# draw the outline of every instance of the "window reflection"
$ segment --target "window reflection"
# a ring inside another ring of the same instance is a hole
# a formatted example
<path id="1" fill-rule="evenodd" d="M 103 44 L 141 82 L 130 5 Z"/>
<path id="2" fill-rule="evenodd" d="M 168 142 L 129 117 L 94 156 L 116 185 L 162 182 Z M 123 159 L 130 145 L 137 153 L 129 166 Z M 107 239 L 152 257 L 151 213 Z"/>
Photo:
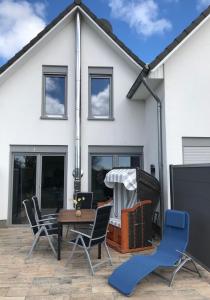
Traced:
<path id="1" fill-rule="evenodd" d="M 35 194 L 36 188 L 36 156 L 15 155 L 14 159 L 13 180 L 13 194 L 12 217 L 12 224 L 25 224 L 27 219 L 24 208 L 22 202 L 26 199 L 30 199 Z"/>
<path id="2" fill-rule="evenodd" d="M 140 157 L 138 156 L 119 156 L 119 167 L 134 167 L 132 168 L 140 167 Z"/>
<path id="3" fill-rule="evenodd" d="M 57 116 L 61 115 L 61 116 L 65 114 L 65 77 L 63 76 L 59 76 L 45 75 L 45 111 L 46 115 L 53 115 Z"/>
<path id="4" fill-rule="evenodd" d="M 91 77 L 91 112 L 90 112 L 92 117 L 109 118 L 110 114 L 110 84 L 111 78 L 99 78 Z"/>
<path id="5" fill-rule="evenodd" d="M 112 156 L 92 156 L 92 190 L 94 193 L 94 201 L 102 201 L 108 198 L 113 196 L 113 194 L 112 190 L 106 187 L 104 183 L 104 179 L 107 173 L 112 169 L 113 165 L 112 160 Z"/>

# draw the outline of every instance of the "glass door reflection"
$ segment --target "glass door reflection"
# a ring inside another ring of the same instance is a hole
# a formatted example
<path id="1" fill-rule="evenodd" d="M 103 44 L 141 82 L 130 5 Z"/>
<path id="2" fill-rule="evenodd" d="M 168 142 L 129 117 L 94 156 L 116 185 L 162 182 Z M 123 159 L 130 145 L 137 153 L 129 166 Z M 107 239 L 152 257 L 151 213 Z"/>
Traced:
<path id="1" fill-rule="evenodd" d="M 23 155 L 15 154 L 13 162 L 13 181 L 12 214 L 12 224 L 25 224 L 27 221 L 27 219 L 24 208 L 22 201 L 26 199 L 30 199 L 36 192 L 36 177 L 37 157 L 35 156 Z"/>
<path id="2" fill-rule="evenodd" d="M 105 186 L 104 181 L 104 179 L 106 175 L 113 167 L 113 160 L 112 156 L 93 156 L 91 157 L 92 179 L 92 190 L 94 197 L 94 203 L 96 203 L 99 201 L 103 201 L 111 197 L 113 197 L 113 191 Z"/>
<path id="3" fill-rule="evenodd" d="M 123 168 L 123 167 L 127 168 L 128 166 L 128 168 L 132 167 L 133 168 L 140 167 L 140 156 L 130 155 L 122 155 L 124 156 L 119 156 L 118 159 L 118 166 Z"/>
<path id="4" fill-rule="evenodd" d="M 46 214 L 50 213 L 57 212 L 63 207 L 64 189 L 64 156 L 42 156 L 42 161 L 41 184 L 41 208 L 43 213 Z"/>

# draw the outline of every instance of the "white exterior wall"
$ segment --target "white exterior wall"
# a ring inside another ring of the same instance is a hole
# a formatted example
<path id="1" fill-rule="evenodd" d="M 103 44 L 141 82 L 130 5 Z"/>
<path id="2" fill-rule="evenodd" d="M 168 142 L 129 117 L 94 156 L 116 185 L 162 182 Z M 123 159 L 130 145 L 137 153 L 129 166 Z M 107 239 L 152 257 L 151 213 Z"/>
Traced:
<path id="1" fill-rule="evenodd" d="M 75 41 L 74 22 L 67 25 L 60 31 L 50 35 L 46 40 L 41 43 L 15 67 L 11 71 L 4 82 L 0 83 L 0 142 L 1 146 L 0 173 L 0 180 L 1 184 L 0 195 L 0 220 L 8 219 L 9 181 L 9 171 L 10 159 L 9 155 L 10 145 L 68 145 L 67 204 L 69 208 L 73 204 L 68 201 L 72 197 L 73 191 L 73 182 L 72 171 L 74 167 L 74 139 L 75 83 Z M 133 103 L 126 99 L 127 92 L 135 80 L 140 70 L 137 66 L 130 62 L 111 47 L 95 32 L 83 23 L 82 26 L 82 144 L 82 168 L 84 171 L 84 175 L 82 179 L 82 190 L 88 190 L 88 145 L 108 145 L 137 146 L 144 145 L 145 138 L 144 121 L 144 103 Z M 42 90 L 42 65 L 68 65 L 68 120 L 41 120 Z M 114 111 L 114 121 L 88 121 L 88 66 L 100 66 L 113 67 Z"/>
<path id="2" fill-rule="evenodd" d="M 169 164 L 183 164 L 182 141 L 182 137 L 210 137 L 210 81 L 209 77 L 210 71 L 210 42 L 209 38 L 210 30 L 210 20 L 209 20 L 202 26 L 180 47 L 175 52 L 165 63 L 164 67 L 165 87 L 165 111 L 166 133 L 166 149 L 167 157 L 165 157 L 167 164 L 167 184 L 169 188 Z M 170 190 L 168 187 L 168 205 L 170 208 Z"/>
<path id="3" fill-rule="evenodd" d="M 100 36 L 85 23 L 83 23 L 82 30 L 82 40 L 81 40 L 83 48 L 82 55 L 82 143 L 82 168 L 84 171 L 84 175 L 82 179 L 82 190 L 88 190 L 88 146 L 94 145 L 123 146 L 143 146 L 145 141 L 144 118 L 144 103 L 139 103 L 127 100 L 126 96 L 129 89 L 135 80 L 139 71 L 127 62 L 128 61 L 106 43 L 104 39 Z M 113 67 L 113 111 L 114 121 L 91 120 L 87 120 L 88 116 L 88 67 L 96 67 L 94 66 L 105 67 Z"/>
<path id="4" fill-rule="evenodd" d="M 157 108 L 157 103 L 154 98 L 151 96 L 145 100 L 145 126 L 146 132 L 144 153 L 145 151 L 145 158 L 144 163 L 145 161 L 144 169 L 150 174 L 150 168 L 151 164 L 155 165 L 155 177 L 159 178 L 159 173 L 158 150 L 158 131 Z M 168 198 L 168 188 L 167 175 L 168 177 L 167 168 L 168 170 L 167 164 L 166 141 L 166 137 L 165 114 L 165 104 L 164 85 L 163 81 L 159 86 L 155 92 L 161 100 L 162 122 L 162 140 L 163 162 L 163 193 L 164 207 L 167 208 L 168 204 L 167 200 Z"/>
<path id="5" fill-rule="evenodd" d="M 158 153 L 158 130 L 157 109 L 157 103 L 155 99 L 151 96 L 145 100 L 145 128 L 147 135 L 146 133 L 145 140 L 145 163 L 144 168 L 149 174 L 150 172 L 150 167 L 152 163 L 155 167 L 155 175 L 158 179 L 159 178 L 159 174 Z M 164 96 L 164 87 L 163 83 L 157 88 L 156 93 L 163 102 Z M 162 111 L 164 108 L 164 103 L 162 103 Z"/>
<path id="6" fill-rule="evenodd" d="M 9 157 L 10 145 L 69 145 L 68 170 L 68 176 L 70 176 L 73 168 L 73 146 L 72 144 L 74 133 L 74 72 L 75 68 L 74 63 L 74 36 L 74 28 L 73 24 L 62 29 L 55 37 L 52 35 L 48 42 L 43 45 L 37 52 L 33 51 L 33 56 L 28 60 L 23 59 L 22 63 L 7 79 L 0 87 L 0 142 L 1 146 L 0 173 L 1 186 L 0 193 L 0 219 L 7 219 L 8 214 L 9 182 Z M 68 79 L 68 121 L 45 120 L 41 120 L 42 90 L 42 64 L 57 65 L 68 65 L 69 70 Z M 67 194 L 70 195 L 74 184 L 68 181 Z"/>

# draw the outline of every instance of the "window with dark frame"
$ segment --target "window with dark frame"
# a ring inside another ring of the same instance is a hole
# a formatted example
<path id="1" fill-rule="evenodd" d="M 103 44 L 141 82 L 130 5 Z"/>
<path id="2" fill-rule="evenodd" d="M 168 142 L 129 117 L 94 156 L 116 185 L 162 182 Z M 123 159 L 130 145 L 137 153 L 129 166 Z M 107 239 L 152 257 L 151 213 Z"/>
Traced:
<path id="1" fill-rule="evenodd" d="M 67 119 L 67 76 L 68 68 L 65 66 L 43 66 L 43 89 L 42 112 L 42 118 L 61 119 Z"/>
<path id="2" fill-rule="evenodd" d="M 97 67 L 99 68 L 93 67 L 95 68 L 89 68 L 89 110 L 88 117 L 89 119 L 100 120 L 113 120 L 113 86 L 112 88 L 113 82 L 112 84 L 113 78 L 113 68 L 103 68 Z"/>

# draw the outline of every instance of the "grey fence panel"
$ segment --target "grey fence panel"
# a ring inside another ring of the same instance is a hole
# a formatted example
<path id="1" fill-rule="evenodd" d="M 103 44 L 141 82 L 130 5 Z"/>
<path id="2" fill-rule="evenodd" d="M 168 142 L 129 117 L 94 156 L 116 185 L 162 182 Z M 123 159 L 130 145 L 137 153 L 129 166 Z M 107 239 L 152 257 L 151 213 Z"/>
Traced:
<path id="1" fill-rule="evenodd" d="M 207 269 L 210 270 L 210 164 L 206 165 L 184 165 L 172 166 L 170 167 L 171 183 L 171 205 L 173 209 L 189 211 L 190 216 L 190 234 L 187 252 L 193 257 L 202 265 Z"/>

